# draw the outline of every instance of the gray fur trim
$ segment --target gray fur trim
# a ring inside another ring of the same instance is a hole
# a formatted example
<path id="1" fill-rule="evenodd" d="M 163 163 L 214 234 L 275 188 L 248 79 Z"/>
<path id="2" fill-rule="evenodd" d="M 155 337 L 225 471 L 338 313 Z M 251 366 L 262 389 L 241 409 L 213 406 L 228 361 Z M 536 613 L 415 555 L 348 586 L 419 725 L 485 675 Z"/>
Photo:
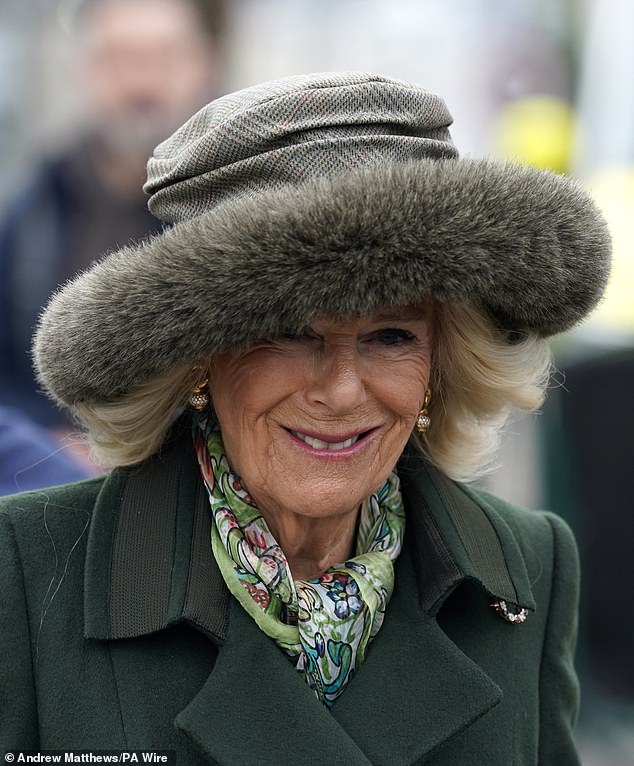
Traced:
<path id="1" fill-rule="evenodd" d="M 57 292 L 43 315 L 33 348 L 40 381 L 56 400 L 69 405 L 110 400 L 182 361 L 193 362 L 221 350 L 242 348 L 260 339 L 305 327 L 316 315 L 368 315 L 383 305 L 412 304 L 431 296 L 443 301 L 481 303 L 507 330 L 528 330 L 546 336 L 568 329 L 580 321 L 600 300 L 609 272 L 610 240 L 603 217 L 575 181 L 549 173 L 502 163 L 446 159 L 384 165 L 307 183 L 304 187 L 273 192 L 225 206 L 182 223 L 139 245 L 113 253 Z"/>

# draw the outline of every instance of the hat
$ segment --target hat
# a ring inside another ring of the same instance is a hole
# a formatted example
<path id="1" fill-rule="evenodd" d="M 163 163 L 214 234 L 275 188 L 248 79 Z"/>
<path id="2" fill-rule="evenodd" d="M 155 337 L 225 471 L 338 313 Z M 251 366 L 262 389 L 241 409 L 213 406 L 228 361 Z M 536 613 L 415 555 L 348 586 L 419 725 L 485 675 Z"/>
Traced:
<path id="1" fill-rule="evenodd" d="M 608 277 L 610 244 L 604 220 L 577 183 L 565 177 L 507 163 L 460 159 L 447 129 L 453 120 L 441 98 L 413 84 L 365 73 L 328 73 L 286 78 L 224 96 L 206 106 L 156 149 L 148 164 L 149 210 L 171 226 L 157 236 L 110 254 L 57 292 L 42 315 L 33 348 L 40 383 L 60 402 L 70 405 L 108 401 L 182 362 L 194 362 L 221 351 L 248 347 L 258 340 L 304 329 L 316 316 L 370 315 L 380 306 L 413 304 L 427 299 L 478 304 L 506 330 L 532 331 L 544 337 L 574 326 L 598 303 Z"/>

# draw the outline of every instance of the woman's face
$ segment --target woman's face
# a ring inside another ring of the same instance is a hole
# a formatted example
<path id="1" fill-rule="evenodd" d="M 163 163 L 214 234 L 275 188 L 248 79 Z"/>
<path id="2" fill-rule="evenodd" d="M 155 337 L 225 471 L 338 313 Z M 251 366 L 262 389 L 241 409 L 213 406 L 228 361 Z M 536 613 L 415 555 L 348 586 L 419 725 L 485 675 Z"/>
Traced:
<path id="1" fill-rule="evenodd" d="M 213 404 L 221 429 L 228 459 L 261 510 L 273 514 L 287 512 L 313 517 L 335 516 L 356 510 L 360 503 L 382 485 L 394 467 L 412 431 L 428 383 L 431 359 L 433 320 L 431 303 L 421 306 L 387 308 L 370 317 L 338 320 L 327 318 L 315 319 L 305 333 L 297 337 L 283 337 L 260 344 L 240 353 L 219 354 L 212 359 L 210 380 Z"/>

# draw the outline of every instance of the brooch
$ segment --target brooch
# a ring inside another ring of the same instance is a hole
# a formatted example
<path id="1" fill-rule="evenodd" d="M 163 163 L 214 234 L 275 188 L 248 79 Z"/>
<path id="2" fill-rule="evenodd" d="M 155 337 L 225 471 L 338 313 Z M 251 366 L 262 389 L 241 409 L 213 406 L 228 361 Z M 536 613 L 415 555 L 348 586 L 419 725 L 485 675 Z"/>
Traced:
<path id="1" fill-rule="evenodd" d="M 528 615 L 528 610 L 525 608 L 520 608 L 518 612 L 511 612 L 505 600 L 499 600 L 492 603 L 491 605 L 504 620 L 513 624 L 520 624 L 524 622 Z"/>

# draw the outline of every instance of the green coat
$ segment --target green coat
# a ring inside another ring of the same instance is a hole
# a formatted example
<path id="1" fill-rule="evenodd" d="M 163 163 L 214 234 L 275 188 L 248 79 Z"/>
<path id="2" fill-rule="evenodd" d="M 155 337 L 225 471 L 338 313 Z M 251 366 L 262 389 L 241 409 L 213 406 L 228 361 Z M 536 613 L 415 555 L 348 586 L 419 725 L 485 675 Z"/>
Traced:
<path id="1" fill-rule="evenodd" d="M 449 480 L 413 456 L 402 458 L 400 470 L 407 513 L 406 543 L 396 565 L 396 587 L 381 631 L 371 645 L 366 661 L 331 712 L 321 705 L 287 658 L 230 596 L 211 555 L 208 505 L 187 432 L 174 434 L 160 455 L 137 467 L 78 484 L 3 498 L 0 507 L 0 753 L 9 749 L 175 749 L 178 765 L 268 766 L 475 765 L 578 764 L 571 734 L 579 698 L 572 662 L 576 622 L 578 571 L 575 546 L 568 528 L 554 515 L 520 510 Z M 507 623 L 490 605 L 495 597 L 532 609 L 524 624 Z"/>

